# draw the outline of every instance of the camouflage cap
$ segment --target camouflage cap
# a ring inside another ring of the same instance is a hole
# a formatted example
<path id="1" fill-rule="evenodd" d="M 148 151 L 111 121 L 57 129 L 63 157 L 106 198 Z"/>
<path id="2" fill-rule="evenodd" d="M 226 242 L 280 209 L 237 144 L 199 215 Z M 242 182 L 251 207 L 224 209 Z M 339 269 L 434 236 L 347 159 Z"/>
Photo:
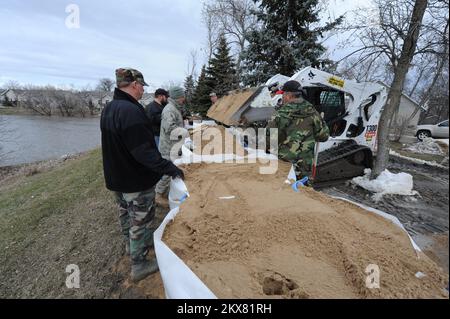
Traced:
<path id="1" fill-rule="evenodd" d="M 119 68 L 115 70 L 116 78 L 116 82 L 118 87 L 128 84 L 132 83 L 132 82 L 136 81 L 140 83 L 144 86 L 148 86 L 148 85 L 144 80 L 144 78 L 141 72 L 135 69 L 129 68 Z"/>

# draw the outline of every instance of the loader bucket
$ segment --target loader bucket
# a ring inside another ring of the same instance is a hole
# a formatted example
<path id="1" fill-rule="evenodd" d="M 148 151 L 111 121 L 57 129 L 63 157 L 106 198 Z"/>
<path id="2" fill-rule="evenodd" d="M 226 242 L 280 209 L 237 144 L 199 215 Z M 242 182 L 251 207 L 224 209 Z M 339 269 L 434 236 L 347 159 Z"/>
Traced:
<path id="1" fill-rule="evenodd" d="M 238 126 L 244 122 L 251 123 L 256 121 L 269 120 L 274 111 L 270 94 L 266 86 L 262 86 L 257 88 L 251 88 L 243 90 L 236 90 L 221 98 L 207 111 L 207 116 L 212 119 L 227 126 Z"/>

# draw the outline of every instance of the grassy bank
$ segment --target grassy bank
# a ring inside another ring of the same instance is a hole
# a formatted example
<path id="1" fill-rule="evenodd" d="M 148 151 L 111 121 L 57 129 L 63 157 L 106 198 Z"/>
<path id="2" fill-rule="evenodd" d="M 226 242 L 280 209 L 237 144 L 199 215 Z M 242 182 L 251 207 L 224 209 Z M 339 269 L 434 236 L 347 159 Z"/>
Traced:
<path id="1" fill-rule="evenodd" d="M 38 167 L 30 173 L 16 174 L 3 180 L 0 187 L 0 278 L 0 297 L 108 297 L 112 286 L 117 280 L 107 279 L 113 266 L 122 255 L 122 243 L 116 220 L 116 209 L 110 193 L 105 189 L 102 168 L 101 155 L 98 149 L 77 158 L 65 161 L 52 168 L 42 171 Z M 65 285 L 66 276 L 65 269 L 70 263 L 80 266 L 82 289 L 68 289 Z"/>
<path id="2" fill-rule="evenodd" d="M 105 189 L 102 167 L 101 152 L 99 149 L 65 160 L 50 161 L 16 167 L 0 168 L 0 298 L 164 298 L 164 290 L 159 272 L 136 285 L 129 282 L 130 267 L 128 257 L 124 255 L 124 244 L 117 218 L 118 211 L 111 192 Z M 80 270 L 80 289 L 70 289 L 66 287 L 66 266 L 76 264 Z M 157 208 L 155 226 L 159 225 L 167 212 Z"/>
<path id="3" fill-rule="evenodd" d="M 4 249 L 4 245 L 10 240 L 18 242 L 26 239 L 28 228 L 36 226 L 42 218 L 74 210 L 79 203 L 85 201 L 94 194 L 105 197 L 104 185 L 101 162 L 98 149 L 84 156 L 78 160 L 69 162 L 50 171 L 39 174 L 39 169 L 31 176 L 19 176 L 17 180 L 1 188 L 0 201 L 0 249 Z"/>
<path id="4" fill-rule="evenodd" d="M 36 115 L 36 113 L 30 111 L 19 107 L 8 107 L 0 106 L 0 115 Z"/>

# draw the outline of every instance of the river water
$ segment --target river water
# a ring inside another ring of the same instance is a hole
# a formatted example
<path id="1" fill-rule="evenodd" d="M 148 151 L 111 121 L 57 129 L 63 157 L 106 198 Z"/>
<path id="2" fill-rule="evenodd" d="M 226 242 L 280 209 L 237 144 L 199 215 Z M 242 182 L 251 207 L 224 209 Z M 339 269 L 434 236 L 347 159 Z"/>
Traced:
<path id="1" fill-rule="evenodd" d="M 101 135 L 99 125 L 99 118 L 71 118 L 32 116 L 0 115 L 0 166 L 6 166 L 27 163 L 44 160 L 52 159 L 93 149 L 101 145 Z"/>

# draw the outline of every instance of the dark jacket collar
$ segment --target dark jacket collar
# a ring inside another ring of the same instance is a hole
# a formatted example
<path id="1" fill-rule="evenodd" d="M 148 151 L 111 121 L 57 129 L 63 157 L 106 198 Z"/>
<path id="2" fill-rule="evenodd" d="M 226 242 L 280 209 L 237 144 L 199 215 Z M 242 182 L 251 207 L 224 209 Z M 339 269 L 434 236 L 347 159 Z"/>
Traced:
<path id="1" fill-rule="evenodd" d="M 134 104 L 143 108 L 143 107 L 137 100 L 127 93 L 117 88 L 115 88 L 113 100 L 126 100 Z"/>
<path id="2" fill-rule="evenodd" d="M 155 100 L 154 100 L 150 103 L 162 109 L 163 108 L 162 104 L 161 104 Z"/>

